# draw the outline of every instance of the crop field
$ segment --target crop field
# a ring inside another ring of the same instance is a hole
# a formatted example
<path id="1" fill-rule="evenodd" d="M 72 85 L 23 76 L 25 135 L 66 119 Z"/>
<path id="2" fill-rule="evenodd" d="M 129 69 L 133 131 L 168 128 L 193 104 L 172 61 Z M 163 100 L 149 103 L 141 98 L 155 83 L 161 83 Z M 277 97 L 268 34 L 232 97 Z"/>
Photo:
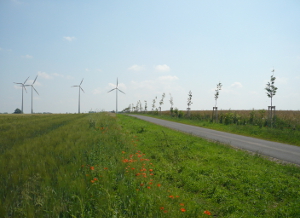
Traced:
<path id="1" fill-rule="evenodd" d="M 172 130 L 124 115 L 113 116 L 107 113 L 93 113 L 95 114 L 33 115 L 0 115 L 0 217 L 92 217 L 123 218 L 158 217 L 248 217 L 300 217 L 300 168 L 293 165 L 282 165 L 243 151 L 234 149 L 226 145 L 209 141 Z"/>

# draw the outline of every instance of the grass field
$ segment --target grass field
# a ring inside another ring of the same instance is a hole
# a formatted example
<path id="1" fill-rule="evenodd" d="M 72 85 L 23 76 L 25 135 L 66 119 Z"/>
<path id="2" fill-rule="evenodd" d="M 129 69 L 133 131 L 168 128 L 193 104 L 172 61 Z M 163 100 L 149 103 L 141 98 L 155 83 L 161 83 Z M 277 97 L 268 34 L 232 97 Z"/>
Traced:
<path id="1" fill-rule="evenodd" d="M 211 142 L 123 115 L 112 116 L 105 113 L 96 114 L 42 115 L 0 115 L 0 122 L 0 197 L 0 213 L 4 217 L 130 217 L 207 217 L 211 215 L 215 217 L 300 217 L 300 168 L 292 165 L 282 165 L 267 160 L 257 155 L 251 155 L 246 152 L 232 149 L 228 146 Z"/>

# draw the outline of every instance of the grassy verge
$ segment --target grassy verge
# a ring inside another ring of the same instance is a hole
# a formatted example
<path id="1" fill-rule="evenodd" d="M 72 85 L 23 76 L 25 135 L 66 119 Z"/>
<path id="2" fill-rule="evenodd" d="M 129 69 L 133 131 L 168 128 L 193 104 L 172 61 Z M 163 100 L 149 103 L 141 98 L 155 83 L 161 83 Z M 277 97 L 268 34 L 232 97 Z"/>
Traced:
<path id="1" fill-rule="evenodd" d="M 272 141 L 284 143 L 293 145 L 300 146 L 300 130 L 289 129 L 285 128 L 286 129 L 280 129 L 265 127 L 260 127 L 256 125 L 243 125 L 231 124 L 227 125 L 223 124 L 210 122 L 206 121 L 196 120 L 184 118 L 180 118 L 172 117 L 168 115 L 139 114 L 141 115 L 150 116 L 155 118 L 167 120 L 201 127 L 222 131 L 230 133 L 238 134 L 262 139 Z"/>
<path id="2" fill-rule="evenodd" d="M 4 217 L 121 217 L 127 218 L 154 217 L 206 217 L 210 214 L 216 217 L 299 217 L 300 189 L 299 185 L 300 169 L 290 165 L 280 165 L 264 159 L 256 155 L 250 155 L 245 152 L 234 150 L 226 146 L 181 133 L 124 115 L 113 117 L 104 113 L 98 114 L 72 115 L 54 115 L 35 117 L 35 125 L 30 126 L 22 125 L 29 117 L 21 117 L 5 122 L 6 130 L 19 137 L 18 142 L 7 140 L 10 145 L 0 155 L 0 175 L 5 175 L 0 177 L 0 213 Z M 27 129 L 26 135 L 18 135 L 18 131 Z M 51 120 L 56 123 L 50 132 Z M 18 123 L 20 128 L 11 129 Z M 8 132 L 2 131 L 3 135 L 6 137 Z M 49 126 L 42 126 L 49 122 Z"/>
<path id="3" fill-rule="evenodd" d="M 175 193 L 180 196 L 180 200 L 172 202 L 175 204 L 169 209 L 176 211 L 179 202 L 185 205 L 186 212 L 186 217 L 200 217 L 204 210 L 209 210 L 214 215 L 221 217 L 296 217 L 300 215 L 300 211 L 298 206 L 300 202 L 299 191 L 300 169 L 296 167 L 288 165 L 280 165 L 262 158 L 258 155 L 250 155 L 243 151 L 238 151 L 223 145 L 218 144 L 171 130 L 136 119 L 124 116 L 120 116 L 122 128 L 132 134 L 136 135 L 139 140 L 139 149 L 141 149 L 155 166 L 156 175 L 155 180 L 163 186 L 159 199 L 168 198 L 168 193 Z"/>

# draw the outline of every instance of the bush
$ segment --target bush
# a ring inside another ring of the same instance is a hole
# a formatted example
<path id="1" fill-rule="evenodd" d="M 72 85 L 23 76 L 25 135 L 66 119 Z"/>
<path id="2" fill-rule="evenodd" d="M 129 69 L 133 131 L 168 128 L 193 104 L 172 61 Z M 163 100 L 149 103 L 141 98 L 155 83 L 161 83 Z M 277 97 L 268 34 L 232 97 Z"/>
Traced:
<path id="1" fill-rule="evenodd" d="M 21 111 L 18 107 L 16 110 L 15 108 L 14 114 L 22 114 L 23 113 L 22 110 Z"/>

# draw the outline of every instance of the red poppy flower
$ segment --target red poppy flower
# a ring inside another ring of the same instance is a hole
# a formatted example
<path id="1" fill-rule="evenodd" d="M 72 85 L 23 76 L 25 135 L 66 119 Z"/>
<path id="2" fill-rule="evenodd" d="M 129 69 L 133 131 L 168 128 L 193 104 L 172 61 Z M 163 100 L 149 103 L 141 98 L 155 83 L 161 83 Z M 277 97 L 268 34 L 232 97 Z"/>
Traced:
<path id="1" fill-rule="evenodd" d="M 211 215 L 211 212 L 209 211 L 204 211 L 204 214 Z"/>

